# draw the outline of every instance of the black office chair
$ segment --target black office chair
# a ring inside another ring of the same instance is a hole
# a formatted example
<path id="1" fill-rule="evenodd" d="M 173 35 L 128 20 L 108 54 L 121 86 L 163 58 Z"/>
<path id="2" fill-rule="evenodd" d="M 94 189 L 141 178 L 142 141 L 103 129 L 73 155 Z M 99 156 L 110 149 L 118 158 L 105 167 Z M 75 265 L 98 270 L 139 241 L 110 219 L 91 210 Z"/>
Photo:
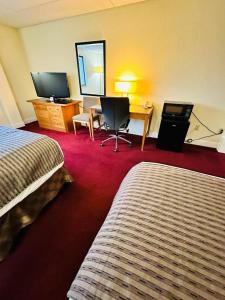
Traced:
<path id="1" fill-rule="evenodd" d="M 110 140 L 115 139 L 115 147 L 114 151 L 117 152 L 118 150 L 118 140 L 122 140 L 131 145 L 131 142 L 120 135 L 119 136 L 119 131 L 124 130 L 128 132 L 127 128 L 130 120 L 129 119 L 129 98 L 127 97 L 101 97 L 100 99 L 101 103 L 102 111 L 105 127 L 107 129 L 111 129 L 115 131 L 115 134 L 111 134 L 110 137 L 105 140 L 101 142 L 100 146 L 103 146 L 105 142 L 109 141 Z"/>

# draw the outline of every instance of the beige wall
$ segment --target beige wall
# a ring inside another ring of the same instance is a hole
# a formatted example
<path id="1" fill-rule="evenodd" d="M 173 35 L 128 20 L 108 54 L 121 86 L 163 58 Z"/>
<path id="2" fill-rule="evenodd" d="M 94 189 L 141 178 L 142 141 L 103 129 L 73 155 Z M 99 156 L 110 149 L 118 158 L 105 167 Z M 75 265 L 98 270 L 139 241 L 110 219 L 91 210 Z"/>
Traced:
<path id="1" fill-rule="evenodd" d="M 27 122 L 34 120 L 34 113 L 32 108 L 30 104 L 26 103 L 26 100 L 36 95 L 30 78 L 29 69 L 23 45 L 21 38 L 19 34 L 18 30 L 7 26 L 0 25 L 0 60 L 5 72 L 21 114 L 24 121 Z"/>
<path id="2" fill-rule="evenodd" d="M 16 103 L 15 99 L 8 81 L 4 70 L 0 62 L 0 123 L 9 126 L 19 128 L 17 127 L 22 127 L 25 125 L 21 117 L 21 115 L 18 109 L 18 105 Z"/>
<path id="3" fill-rule="evenodd" d="M 214 130 L 225 127 L 225 0 L 150 0 L 145 2 L 86 15 L 66 19 L 21 29 L 20 31 L 25 47 L 31 71 L 65 71 L 69 74 L 71 91 L 73 97 L 79 96 L 78 80 L 76 67 L 74 46 L 74 42 L 104 39 L 106 40 L 107 66 L 107 95 L 113 94 L 113 81 L 125 73 L 133 73 L 138 79 L 137 101 L 152 100 L 156 108 L 151 131 L 157 133 L 160 121 L 161 108 L 163 100 L 175 100 L 192 101 L 196 104 L 195 111 L 202 120 Z M 191 131 L 191 137 L 204 135 L 208 133 L 201 125 L 199 131 L 192 132 L 196 123 L 193 118 Z M 215 146 L 216 138 L 206 139 L 202 144 Z"/>

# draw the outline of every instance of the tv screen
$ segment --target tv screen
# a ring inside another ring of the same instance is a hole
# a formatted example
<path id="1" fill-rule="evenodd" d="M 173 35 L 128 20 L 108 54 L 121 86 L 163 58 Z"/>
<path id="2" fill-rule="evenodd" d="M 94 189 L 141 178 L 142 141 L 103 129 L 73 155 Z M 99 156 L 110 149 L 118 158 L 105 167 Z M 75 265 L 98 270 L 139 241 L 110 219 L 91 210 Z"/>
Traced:
<path id="1" fill-rule="evenodd" d="M 39 97 L 49 98 L 49 97 L 53 96 L 56 98 L 65 98 L 70 96 L 70 95 L 66 73 L 41 72 L 32 72 L 31 74 L 37 95 Z"/>

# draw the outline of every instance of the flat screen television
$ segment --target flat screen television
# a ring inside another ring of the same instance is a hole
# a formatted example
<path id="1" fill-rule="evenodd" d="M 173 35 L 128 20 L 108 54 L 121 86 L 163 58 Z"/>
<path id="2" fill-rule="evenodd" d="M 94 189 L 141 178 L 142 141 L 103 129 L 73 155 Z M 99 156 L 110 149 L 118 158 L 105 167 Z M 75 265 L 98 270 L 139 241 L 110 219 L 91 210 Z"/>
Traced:
<path id="1" fill-rule="evenodd" d="M 38 97 L 50 98 L 51 97 L 58 99 L 56 98 L 66 98 L 70 96 L 70 94 L 68 84 L 67 75 L 66 73 L 46 72 L 32 72 L 31 75 L 35 88 Z"/>

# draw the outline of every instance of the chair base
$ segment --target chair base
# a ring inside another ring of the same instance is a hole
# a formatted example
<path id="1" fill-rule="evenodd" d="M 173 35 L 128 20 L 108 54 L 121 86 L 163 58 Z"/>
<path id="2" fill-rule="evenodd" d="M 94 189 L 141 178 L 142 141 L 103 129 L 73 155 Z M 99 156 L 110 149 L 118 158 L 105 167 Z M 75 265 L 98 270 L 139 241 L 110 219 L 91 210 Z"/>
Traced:
<path id="1" fill-rule="evenodd" d="M 104 145 L 107 141 L 115 139 L 115 147 L 113 151 L 116 152 L 120 151 L 119 150 L 118 145 L 118 141 L 121 140 L 127 143 L 131 146 L 132 143 L 128 140 L 124 138 L 123 137 L 123 136 L 116 133 L 117 134 L 113 134 L 109 135 L 110 137 L 106 139 L 101 142 L 100 146 L 104 146 Z"/>

